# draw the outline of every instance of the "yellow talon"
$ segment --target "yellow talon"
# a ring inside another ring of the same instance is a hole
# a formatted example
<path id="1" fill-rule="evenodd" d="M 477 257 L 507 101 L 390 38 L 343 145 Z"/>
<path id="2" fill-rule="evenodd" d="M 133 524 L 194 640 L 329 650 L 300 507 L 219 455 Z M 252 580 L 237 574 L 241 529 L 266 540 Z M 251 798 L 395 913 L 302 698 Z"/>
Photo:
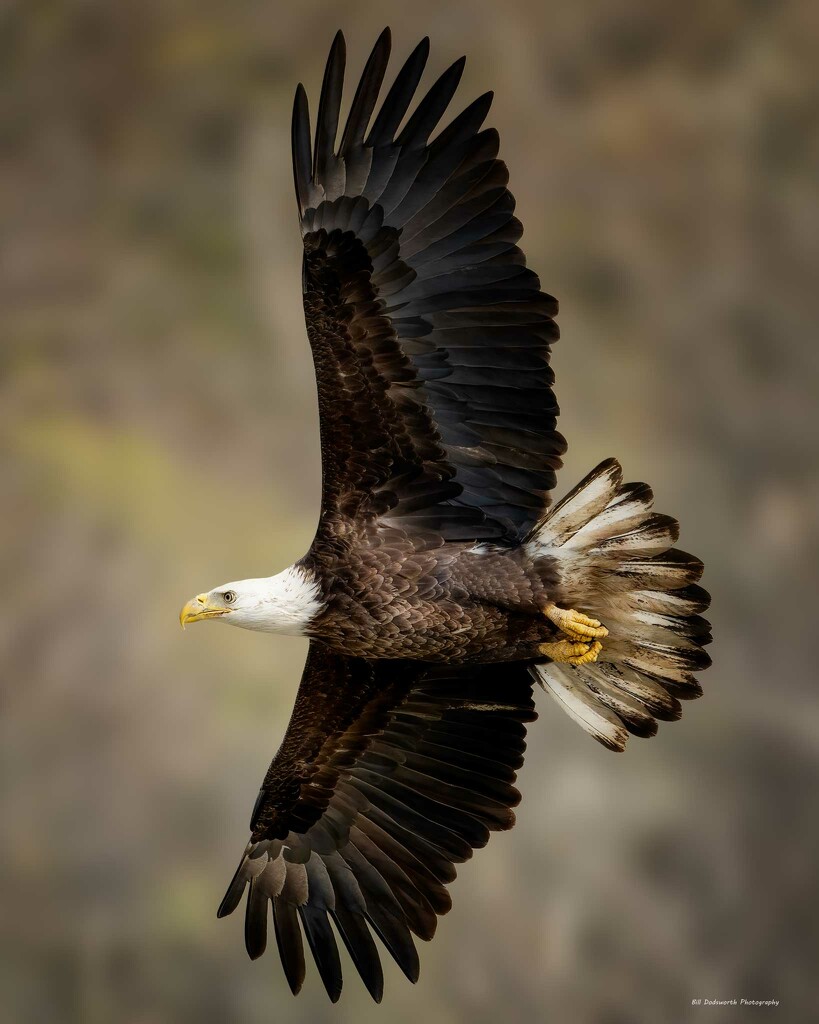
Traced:
<path id="1" fill-rule="evenodd" d="M 552 602 L 548 602 L 542 609 L 544 615 L 563 632 L 572 639 L 583 640 L 590 638 L 601 638 L 608 635 L 608 629 L 597 620 L 572 609 L 561 609 Z"/>
<path id="2" fill-rule="evenodd" d="M 597 661 L 602 645 L 599 641 L 591 641 L 559 640 L 559 641 L 541 644 L 538 649 L 540 653 L 555 662 L 576 665 L 581 665 Z"/>

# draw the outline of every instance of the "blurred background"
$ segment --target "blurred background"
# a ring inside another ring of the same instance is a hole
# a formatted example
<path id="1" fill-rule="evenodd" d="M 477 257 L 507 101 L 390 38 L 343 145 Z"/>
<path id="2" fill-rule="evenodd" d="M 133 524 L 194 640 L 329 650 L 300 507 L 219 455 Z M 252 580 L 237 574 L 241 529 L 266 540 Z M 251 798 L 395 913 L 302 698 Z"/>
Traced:
<path id="1" fill-rule="evenodd" d="M 250 0 L 17 0 L 0 13 L 0 215 L 2 219 L 0 456 L 2 460 L 0 970 L 4 1021 L 144 1024 L 199 1022 L 556 1022 L 602 1024 L 744 1020 L 766 1012 L 790 1023 L 816 1019 L 819 702 L 815 656 L 819 261 L 819 9 L 810 4 L 753 0 L 681 4 L 651 0 L 342 2 Z M 306 648 L 302 642 L 210 626 L 178 629 L 181 602 L 225 580 L 276 572 L 307 550 L 317 517 L 320 475 L 314 380 L 300 306 L 300 248 L 290 170 L 289 115 L 295 83 L 304 80 L 314 104 L 332 34 L 343 27 L 355 77 L 382 26 L 392 25 L 398 60 L 427 32 L 434 45 L 426 82 L 464 52 L 470 57 L 455 110 L 489 87 L 497 91 L 489 123 L 500 129 L 530 263 L 561 302 L 562 339 L 553 356 L 569 449 L 560 494 L 608 455 L 655 488 L 658 509 L 680 517 L 683 546 L 705 558 L 716 636 L 704 700 L 686 705 L 684 719 L 618 757 L 597 746 L 541 693 L 524 769 L 519 824 L 459 870 L 452 911 L 422 954 L 421 982 L 414 988 L 385 959 L 387 994 L 377 1009 L 348 965 L 341 1004 L 331 1008 L 313 969 L 298 1001 L 289 995 L 274 951 L 252 964 L 243 950 L 241 914 L 217 923 L 214 912 L 240 856 L 258 783 L 285 729 Z M 778 998 L 778 1011 L 692 1008 L 692 998 Z"/>

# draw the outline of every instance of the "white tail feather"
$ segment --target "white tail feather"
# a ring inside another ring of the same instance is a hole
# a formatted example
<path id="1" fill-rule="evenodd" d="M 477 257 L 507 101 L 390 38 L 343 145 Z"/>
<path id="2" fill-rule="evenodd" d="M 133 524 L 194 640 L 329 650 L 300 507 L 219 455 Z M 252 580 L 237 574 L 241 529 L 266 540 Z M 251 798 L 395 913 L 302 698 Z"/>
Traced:
<path id="1" fill-rule="evenodd" d="M 708 624 L 698 616 L 709 604 L 709 595 L 695 584 L 703 570 L 700 561 L 672 548 L 679 534 L 676 520 L 652 513 L 653 493 L 645 484 L 622 484 L 622 470 L 614 459 L 603 463 L 546 514 L 524 543 L 532 559 L 543 559 L 560 582 L 552 599 L 562 607 L 572 608 L 600 619 L 609 630 L 599 662 L 577 667 L 549 662 L 532 666 L 535 677 L 585 730 L 610 749 L 622 750 L 629 732 L 649 737 L 657 730 L 654 718 L 673 720 L 680 717 L 679 698 L 692 698 L 702 693 L 692 673 L 711 663 L 702 648 L 709 641 Z"/>
<path id="2" fill-rule="evenodd" d="M 605 509 L 617 492 L 622 478 L 622 469 L 615 460 L 608 460 L 551 509 L 532 534 L 529 544 L 540 548 L 553 546 L 564 543 Z"/>
<path id="3" fill-rule="evenodd" d="M 624 749 L 629 734 L 618 716 L 601 704 L 579 677 L 573 675 L 570 666 L 548 663 L 534 667 L 535 677 L 573 719 L 588 733 L 610 749 L 620 751 Z"/>

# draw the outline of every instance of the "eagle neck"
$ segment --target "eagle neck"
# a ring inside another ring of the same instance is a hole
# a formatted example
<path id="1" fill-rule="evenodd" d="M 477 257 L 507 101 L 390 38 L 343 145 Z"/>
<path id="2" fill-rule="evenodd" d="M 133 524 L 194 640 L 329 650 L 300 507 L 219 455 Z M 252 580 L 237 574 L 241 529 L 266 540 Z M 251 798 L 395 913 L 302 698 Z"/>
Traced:
<path id="1" fill-rule="evenodd" d="M 318 581 L 314 573 L 301 563 L 296 563 L 278 574 L 265 580 L 263 590 L 258 605 L 258 621 L 254 628 L 269 632 L 296 635 L 307 635 L 311 623 L 323 610 L 325 606 Z"/>

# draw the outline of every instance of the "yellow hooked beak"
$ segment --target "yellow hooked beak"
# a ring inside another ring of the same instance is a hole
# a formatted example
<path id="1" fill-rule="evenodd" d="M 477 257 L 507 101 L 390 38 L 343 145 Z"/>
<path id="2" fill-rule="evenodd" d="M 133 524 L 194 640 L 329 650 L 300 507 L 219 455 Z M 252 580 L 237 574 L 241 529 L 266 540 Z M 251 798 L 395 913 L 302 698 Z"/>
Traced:
<path id="1" fill-rule="evenodd" d="M 216 606 L 210 603 L 208 594 L 200 594 L 186 603 L 182 609 L 179 618 L 182 628 L 189 623 L 222 616 L 228 613 L 229 609 L 222 606 Z"/>

